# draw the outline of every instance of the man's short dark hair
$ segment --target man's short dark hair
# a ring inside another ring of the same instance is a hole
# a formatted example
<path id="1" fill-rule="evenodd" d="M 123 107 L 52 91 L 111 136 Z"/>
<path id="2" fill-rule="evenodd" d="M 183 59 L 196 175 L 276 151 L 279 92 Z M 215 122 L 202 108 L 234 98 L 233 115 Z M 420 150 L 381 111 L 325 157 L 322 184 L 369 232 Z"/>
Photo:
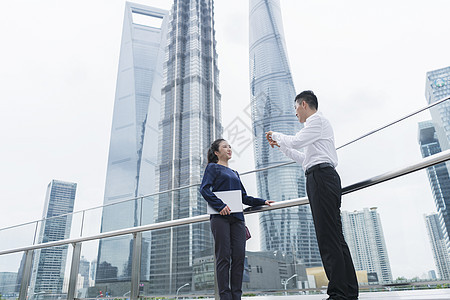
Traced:
<path id="1" fill-rule="evenodd" d="M 311 109 L 317 110 L 318 108 L 318 102 L 317 98 L 313 92 L 314 91 L 308 90 L 302 92 L 296 96 L 295 101 L 301 104 L 302 101 L 305 101 Z"/>

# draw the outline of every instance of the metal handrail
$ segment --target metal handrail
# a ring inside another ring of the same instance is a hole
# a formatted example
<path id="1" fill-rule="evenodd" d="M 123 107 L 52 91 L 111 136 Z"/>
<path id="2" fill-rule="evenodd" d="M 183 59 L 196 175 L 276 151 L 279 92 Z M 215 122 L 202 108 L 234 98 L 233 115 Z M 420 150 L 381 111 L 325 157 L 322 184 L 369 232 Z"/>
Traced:
<path id="1" fill-rule="evenodd" d="M 86 209 L 51 217 L 19 224 L 7 227 L 1 228 L 0 227 L 0 231 L 19 227 L 43 221 L 68 215 L 74 215 L 78 213 L 84 213 L 84 212 L 117 204 L 158 195 L 170 192 L 193 187 L 201 185 L 197 183 L 163 191 L 137 197 L 121 200 L 114 202 L 93 207 Z M 398 119 L 380 127 L 371 131 L 336 148 L 338 150 L 366 137 L 393 125 L 430 108 L 437 105 L 450 99 L 450 95 L 449 97 L 443 98 L 416 111 L 408 114 Z M 282 163 L 267 167 L 252 170 L 240 173 L 241 176 L 262 171 L 293 164 L 296 162 L 290 161 L 288 162 Z"/>
<path id="2" fill-rule="evenodd" d="M 450 95 L 449 97 L 443 98 L 416 111 L 408 114 L 398 119 L 380 127 L 369 132 L 363 135 L 344 144 L 337 147 L 336 150 L 339 150 L 355 142 L 373 134 L 393 125 L 403 120 L 415 115 L 432 107 L 446 101 L 450 99 Z M 289 162 L 283 163 L 263 168 L 249 171 L 241 173 L 241 175 L 244 175 L 252 173 L 266 170 L 282 166 L 290 165 L 295 163 L 295 161 L 291 161 Z"/>
<path id="3" fill-rule="evenodd" d="M 73 238 L 29 246 L 16 248 L 0 251 L 0 256 L 2 255 L 26 251 L 77 243 L 82 242 L 142 232 L 202 222 L 210 220 L 208 214 L 192 217 L 174 220 L 118 230 L 102 233 L 86 237 Z M 450 160 L 450 149 L 425 158 L 414 164 L 373 177 L 353 184 L 343 188 L 342 195 L 346 194 L 403 176 L 422 169 Z M 293 199 L 277 202 L 269 206 L 252 207 L 245 209 L 244 214 L 250 214 L 308 204 L 309 202 L 307 197 Z"/>

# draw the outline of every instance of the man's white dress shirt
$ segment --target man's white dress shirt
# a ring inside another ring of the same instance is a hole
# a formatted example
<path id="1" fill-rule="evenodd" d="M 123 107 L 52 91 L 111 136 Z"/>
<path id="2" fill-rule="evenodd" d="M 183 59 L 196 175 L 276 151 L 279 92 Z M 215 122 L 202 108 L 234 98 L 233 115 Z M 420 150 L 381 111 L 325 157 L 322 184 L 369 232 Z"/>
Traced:
<path id="1" fill-rule="evenodd" d="M 333 130 L 330 123 L 320 112 L 317 112 L 307 118 L 303 128 L 294 136 L 290 136 L 277 132 L 273 132 L 272 139 L 277 142 L 280 147 L 280 150 L 288 157 L 301 164 L 305 171 L 312 166 L 322 163 L 330 163 L 335 167 L 337 166 L 338 160 L 335 147 Z M 304 147 L 304 152 L 298 151 Z"/>

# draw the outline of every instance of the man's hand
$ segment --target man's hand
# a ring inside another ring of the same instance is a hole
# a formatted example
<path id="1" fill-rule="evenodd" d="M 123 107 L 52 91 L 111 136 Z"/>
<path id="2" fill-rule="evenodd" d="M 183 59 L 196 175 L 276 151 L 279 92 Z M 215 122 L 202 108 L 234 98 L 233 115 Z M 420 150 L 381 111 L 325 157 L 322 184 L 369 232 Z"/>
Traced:
<path id="1" fill-rule="evenodd" d="M 270 200 L 266 200 L 265 203 L 265 205 L 272 206 L 270 205 L 276 201 Z"/>
<path id="2" fill-rule="evenodd" d="M 273 131 L 269 131 L 267 132 L 266 133 L 266 139 L 267 139 L 269 143 L 272 148 L 275 146 L 276 146 L 280 147 L 277 142 L 272 139 L 272 137 Z"/>

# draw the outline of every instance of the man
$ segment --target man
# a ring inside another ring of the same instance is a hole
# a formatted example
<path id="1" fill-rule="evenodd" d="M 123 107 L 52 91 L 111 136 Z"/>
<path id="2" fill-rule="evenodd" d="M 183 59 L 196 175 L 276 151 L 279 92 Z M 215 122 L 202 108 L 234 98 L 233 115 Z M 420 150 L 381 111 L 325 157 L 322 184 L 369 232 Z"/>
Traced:
<path id="1" fill-rule="evenodd" d="M 343 237 L 340 212 L 341 200 L 341 185 L 340 178 L 335 169 L 338 160 L 334 142 L 334 134 L 330 122 L 318 111 L 318 103 L 317 98 L 312 91 L 305 91 L 296 96 L 295 101 L 296 116 L 301 123 L 305 123 L 304 127 L 294 136 L 288 136 L 281 133 L 270 131 L 266 133 L 266 137 L 272 147 L 277 146 L 288 157 L 303 165 L 305 172 L 307 193 L 313 217 L 319 249 L 326 274 L 329 280 L 328 289 L 329 300 L 351 300 L 358 299 L 358 285 L 352 260 L 348 246 Z M 300 152 L 300 148 L 304 148 L 304 153 Z"/>

